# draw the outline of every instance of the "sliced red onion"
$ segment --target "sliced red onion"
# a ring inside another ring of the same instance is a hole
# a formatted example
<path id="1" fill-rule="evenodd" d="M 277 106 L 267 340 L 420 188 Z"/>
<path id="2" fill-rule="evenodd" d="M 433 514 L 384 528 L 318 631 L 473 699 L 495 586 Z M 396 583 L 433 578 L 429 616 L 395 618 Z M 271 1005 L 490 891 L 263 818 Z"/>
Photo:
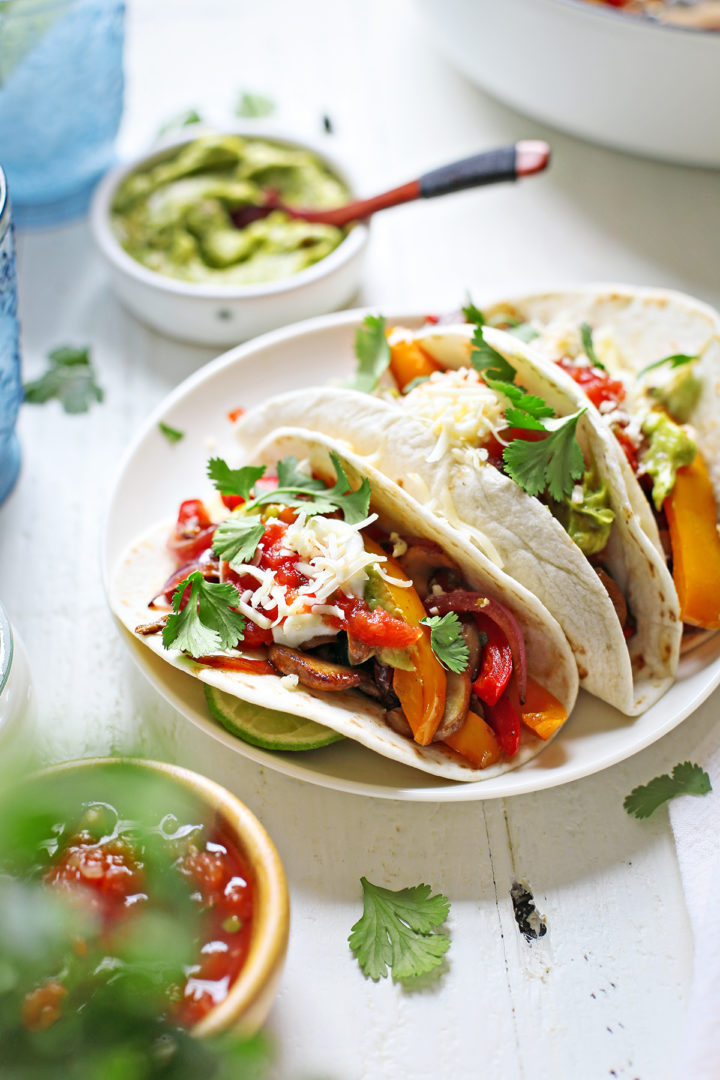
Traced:
<path id="1" fill-rule="evenodd" d="M 513 613 L 504 605 L 498 601 L 481 593 L 464 590 L 455 590 L 448 593 L 438 594 L 428 598 L 426 606 L 429 613 L 443 615 L 449 612 L 483 614 L 495 622 L 505 635 L 510 646 L 520 703 L 525 704 L 527 681 L 527 662 L 524 638 L 521 627 Z"/>

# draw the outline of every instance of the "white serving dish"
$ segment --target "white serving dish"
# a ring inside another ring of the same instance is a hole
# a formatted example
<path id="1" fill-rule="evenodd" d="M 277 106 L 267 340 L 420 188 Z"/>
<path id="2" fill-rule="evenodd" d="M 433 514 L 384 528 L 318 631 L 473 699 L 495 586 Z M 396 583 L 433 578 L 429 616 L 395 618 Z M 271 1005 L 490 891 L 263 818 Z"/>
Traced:
<path id="1" fill-rule="evenodd" d="M 300 272 L 282 280 L 249 286 L 222 286 L 185 282 L 148 269 L 123 250 L 112 229 L 110 211 L 115 190 L 130 172 L 207 132 L 207 128 L 193 125 L 181 134 L 161 141 L 147 153 L 109 172 L 96 190 L 90 210 L 90 221 L 95 240 L 109 270 L 112 287 L 123 304 L 143 322 L 164 334 L 188 342 L 221 346 L 232 345 L 285 324 L 338 309 L 349 301 L 358 288 L 369 231 L 367 224 L 359 222 L 331 255 Z M 311 139 L 297 139 L 285 131 L 229 124 L 221 130 L 256 138 L 269 139 L 311 151 L 326 162 L 355 195 L 354 184 L 343 165 L 327 152 L 325 145 Z"/>
<path id="2" fill-rule="evenodd" d="M 636 154 L 689 164 L 720 167 L 720 133 L 716 119 L 720 108 L 720 33 L 685 29 L 630 16 L 617 9 L 576 0 L 416 0 L 431 27 L 433 39 L 465 75 L 506 104 L 573 135 Z"/>
<path id="3" fill-rule="evenodd" d="M 598 772 L 640 751 L 672 730 L 701 704 L 720 683 L 720 634 L 714 635 L 681 659 L 677 681 L 657 703 L 639 717 L 628 717 L 583 690 L 563 731 L 535 759 L 507 773 L 468 783 L 451 782 L 391 761 L 348 739 L 314 751 L 281 753 L 260 749 L 238 739 L 210 718 L 201 681 L 173 667 L 135 638 L 118 622 L 119 630 L 134 659 L 152 686 L 190 721 L 233 751 L 267 767 L 310 783 L 367 796 L 415 801 L 446 802 L 489 799 L 542 790 Z M 205 471 L 210 452 L 237 465 L 240 451 L 227 415 L 228 406 L 251 408 L 272 394 L 349 377 L 354 372 L 353 339 L 365 312 L 351 311 L 327 316 L 276 331 L 224 354 L 186 379 L 153 412 L 126 452 L 111 492 L 103 543 L 103 572 L 106 594 L 116 563 L 133 540 L 157 521 L 172 519 L 182 499 L 208 496 L 213 492 Z M 387 311 L 389 325 L 422 326 L 425 316 Z M 160 420 L 183 431 L 184 439 L 171 445 L 157 428 Z"/>

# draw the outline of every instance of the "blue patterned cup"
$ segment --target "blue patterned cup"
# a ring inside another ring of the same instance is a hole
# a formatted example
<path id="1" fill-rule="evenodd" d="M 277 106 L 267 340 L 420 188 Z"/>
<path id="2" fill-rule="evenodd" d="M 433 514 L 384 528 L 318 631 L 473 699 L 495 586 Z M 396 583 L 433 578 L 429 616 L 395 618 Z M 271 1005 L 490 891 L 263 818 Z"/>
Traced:
<path id="1" fill-rule="evenodd" d="M 114 141 L 123 111 L 123 80 L 124 0 L 0 0 L 0 156 L 12 193 L 16 226 L 52 224 L 84 214 L 95 184 L 114 161 Z"/>
<path id="2" fill-rule="evenodd" d="M 16 269 L 12 219 L 5 175 L 0 168 L 0 503 L 8 495 L 16 480 L 20 464 L 20 449 L 15 429 L 16 420 L 23 394 L 20 367 L 19 326 L 17 315 Z"/>

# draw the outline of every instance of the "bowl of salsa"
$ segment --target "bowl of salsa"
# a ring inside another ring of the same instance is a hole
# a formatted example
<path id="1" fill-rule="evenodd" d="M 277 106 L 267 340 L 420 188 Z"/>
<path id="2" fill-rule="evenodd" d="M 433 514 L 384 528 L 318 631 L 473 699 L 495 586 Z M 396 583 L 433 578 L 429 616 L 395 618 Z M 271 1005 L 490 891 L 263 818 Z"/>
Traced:
<path id="1" fill-rule="evenodd" d="M 133 1001 L 148 996 L 161 1019 L 201 1037 L 233 1030 L 254 1031 L 263 1023 L 274 997 L 287 948 L 289 917 L 287 886 L 279 856 L 261 824 L 240 800 L 213 781 L 177 766 L 135 759 L 91 759 L 55 766 L 24 780 L 21 789 L 3 793 L 0 828 L 0 881 L 33 890 L 30 895 L 66 909 L 69 928 L 64 945 L 42 965 L 18 996 L 22 1025 L 31 1034 L 71 1025 L 91 1001 L 116 990 L 124 982 Z"/>
<path id="2" fill-rule="evenodd" d="M 91 211 L 92 230 L 119 299 L 141 320 L 169 336 L 203 344 L 228 345 L 297 320 L 331 311 L 345 304 L 357 289 L 369 229 L 363 222 L 344 229 L 291 217 L 280 207 L 324 209 L 344 204 L 356 195 L 344 167 L 327 153 L 325 146 L 268 129 L 260 132 L 240 126 L 216 132 L 193 124 L 192 131 L 163 140 L 151 152 L 109 173 L 97 189 Z"/>

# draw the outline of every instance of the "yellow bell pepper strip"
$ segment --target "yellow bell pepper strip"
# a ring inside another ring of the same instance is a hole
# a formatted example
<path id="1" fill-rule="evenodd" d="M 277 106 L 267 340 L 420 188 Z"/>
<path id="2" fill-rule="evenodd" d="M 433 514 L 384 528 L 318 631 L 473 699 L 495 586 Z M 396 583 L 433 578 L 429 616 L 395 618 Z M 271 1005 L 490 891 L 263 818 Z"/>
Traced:
<path id="1" fill-rule="evenodd" d="M 407 650 L 415 669 L 410 671 L 395 669 L 393 679 L 393 687 L 413 733 L 414 740 L 421 745 L 427 745 L 431 742 L 444 714 L 447 689 L 447 681 L 444 669 L 433 653 L 430 644 L 430 628 L 422 626 L 423 636 Z M 383 587 L 397 614 L 412 626 L 418 626 L 427 613 L 421 599 L 414 588 L 394 586 L 384 581 Z M 383 568 L 388 575 L 399 580 L 409 580 L 397 561 L 387 556 Z M 385 555 L 381 547 L 366 536 L 364 542 L 366 550 L 377 555 Z"/>
<path id="2" fill-rule="evenodd" d="M 391 346 L 390 370 L 401 392 L 414 379 L 432 375 L 435 371 L 442 370 L 442 366 L 435 361 L 415 342 L 409 342 L 403 341 Z"/>
<path id="3" fill-rule="evenodd" d="M 454 734 L 444 740 L 445 744 L 455 751 L 477 768 L 486 768 L 498 762 L 501 756 L 500 746 L 494 733 L 488 724 L 477 714 L 470 711 L 461 728 Z"/>
<path id="4" fill-rule="evenodd" d="M 543 740 L 549 739 L 564 723 L 568 715 L 567 711 L 559 701 L 545 688 L 529 677 L 527 683 L 527 687 L 525 704 L 520 708 L 520 717 L 522 722 Z"/>
<path id="5" fill-rule="evenodd" d="M 678 595 L 683 622 L 696 626 L 715 629 L 720 628 L 720 540 L 717 529 L 717 511 L 712 484 L 703 458 L 698 452 L 691 464 L 678 469 L 673 489 L 662 504 L 668 521 L 673 561 L 673 577 Z"/>

